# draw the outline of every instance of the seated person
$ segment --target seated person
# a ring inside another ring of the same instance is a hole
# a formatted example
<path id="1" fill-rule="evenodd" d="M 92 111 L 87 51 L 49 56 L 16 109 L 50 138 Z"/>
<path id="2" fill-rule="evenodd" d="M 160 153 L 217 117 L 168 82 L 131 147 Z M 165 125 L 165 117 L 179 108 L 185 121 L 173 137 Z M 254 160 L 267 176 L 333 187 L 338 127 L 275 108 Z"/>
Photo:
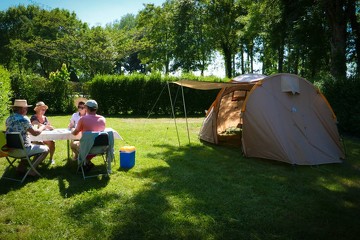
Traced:
<path id="1" fill-rule="evenodd" d="M 34 165 L 35 169 L 46 157 L 49 152 L 49 148 L 45 145 L 40 145 L 30 143 L 30 138 L 28 134 L 29 133 L 35 136 L 39 135 L 42 131 L 51 128 L 47 125 L 41 125 L 37 128 L 34 128 L 31 123 L 29 118 L 26 115 L 28 108 L 33 105 L 27 105 L 27 101 L 22 99 L 16 99 L 13 105 L 11 105 L 13 112 L 6 120 L 6 132 L 20 132 L 24 142 L 24 145 L 27 151 L 28 155 L 40 154 L 34 159 L 33 167 Z M 24 174 L 26 171 L 27 161 L 22 159 L 17 169 L 17 173 Z M 30 171 L 29 176 L 34 176 L 37 174 L 33 171 Z"/>
<path id="2" fill-rule="evenodd" d="M 41 101 L 37 103 L 34 109 L 35 113 L 30 119 L 32 125 L 36 126 L 40 127 L 39 126 L 43 125 L 47 126 L 47 130 L 52 130 L 55 128 L 53 127 L 52 127 L 48 119 L 45 115 L 45 113 L 48 108 L 48 106 L 43 102 Z M 51 140 L 49 141 L 37 142 L 37 144 L 45 144 L 49 147 L 50 151 L 50 158 L 51 164 L 55 164 L 54 158 L 53 158 L 55 150 L 55 141 Z"/>
<path id="3" fill-rule="evenodd" d="M 78 98 L 75 100 L 75 104 L 78 110 L 77 112 L 73 113 L 68 126 L 69 129 L 74 129 L 77 125 L 80 118 L 86 114 L 85 103 L 87 100 L 84 98 Z M 77 149 L 79 145 L 79 140 L 71 140 L 71 141 L 70 145 L 73 152 L 74 153 L 73 160 L 76 160 L 78 157 L 78 153 Z"/>
<path id="4" fill-rule="evenodd" d="M 106 121 L 104 117 L 96 113 L 98 108 L 98 103 L 94 100 L 88 100 L 85 104 L 86 111 L 86 115 L 80 118 L 76 127 L 72 132 L 73 135 L 76 135 L 81 132 L 92 131 L 104 131 L 105 129 Z M 85 170 L 88 171 L 95 165 L 88 158 L 85 164 Z M 75 151 L 77 151 L 77 157 L 79 153 L 80 143 L 81 142 L 77 141 Z"/>

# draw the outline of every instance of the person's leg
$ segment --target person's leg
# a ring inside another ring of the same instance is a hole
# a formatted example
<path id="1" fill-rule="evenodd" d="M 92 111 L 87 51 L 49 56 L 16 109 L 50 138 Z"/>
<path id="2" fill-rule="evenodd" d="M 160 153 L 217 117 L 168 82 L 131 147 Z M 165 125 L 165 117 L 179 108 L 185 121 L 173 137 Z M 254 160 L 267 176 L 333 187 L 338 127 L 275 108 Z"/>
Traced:
<path id="1" fill-rule="evenodd" d="M 74 154 L 74 156 L 73 160 L 77 160 L 79 152 L 80 141 L 76 140 L 72 141 L 71 140 L 70 146 Z"/>
<path id="2" fill-rule="evenodd" d="M 24 153 L 22 149 L 10 149 L 8 155 L 15 158 L 21 158 L 21 159 L 16 169 L 16 171 L 20 174 L 25 174 L 29 165 L 27 160 L 24 157 Z"/>
<path id="3" fill-rule="evenodd" d="M 35 144 L 35 145 L 32 144 L 28 151 L 28 154 L 31 155 L 37 155 L 37 156 L 33 161 L 33 165 L 35 169 L 47 156 L 49 152 L 49 149 L 47 145 L 39 145 Z M 29 175 L 34 176 L 36 175 L 36 171 L 35 173 L 32 169 L 29 173 Z"/>
<path id="4" fill-rule="evenodd" d="M 44 141 L 45 144 L 49 147 L 50 159 L 51 163 L 54 164 L 54 158 L 53 158 L 55 150 L 55 141 Z"/>
<path id="5" fill-rule="evenodd" d="M 25 174 L 25 173 L 27 169 L 28 163 L 26 159 L 21 159 L 21 160 L 18 165 L 16 171 L 20 174 Z"/>

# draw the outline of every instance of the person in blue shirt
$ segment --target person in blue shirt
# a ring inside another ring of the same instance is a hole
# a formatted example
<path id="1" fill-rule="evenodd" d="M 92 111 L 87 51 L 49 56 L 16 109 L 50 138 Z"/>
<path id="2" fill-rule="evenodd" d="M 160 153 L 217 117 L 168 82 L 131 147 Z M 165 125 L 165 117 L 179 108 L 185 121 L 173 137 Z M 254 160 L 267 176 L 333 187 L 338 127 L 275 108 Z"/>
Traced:
<path id="1" fill-rule="evenodd" d="M 48 129 L 48 125 L 41 125 L 40 124 L 38 128 L 34 128 L 30 121 L 30 119 L 26 116 L 28 108 L 33 105 L 28 105 L 26 100 L 22 99 L 16 99 L 13 105 L 11 105 L 13 112 L 6 120 L 6 133 L 13 132 L 20 132 L 23 139 L 26 150 L 29 155 L 34 155 L 38 154 L 33 161 L 33 166 L 35 167 L 45 159 L 49 152 L 49 148 L 45 145 L 32 144 L 30 140 L 29 134 L 36 136 L 40 134 L 44 130 Z M 17 168 L 17 172 L 21 174 L 26 172 L 27 164 L 26 160 L 22 160 Z M 11 155 L 15 155 L 18 150 L 14 149 L 15 150 L 10 150 Z M 30 171 L 29 176 L 34 176 L 37 174 L 33 171 Z"/>

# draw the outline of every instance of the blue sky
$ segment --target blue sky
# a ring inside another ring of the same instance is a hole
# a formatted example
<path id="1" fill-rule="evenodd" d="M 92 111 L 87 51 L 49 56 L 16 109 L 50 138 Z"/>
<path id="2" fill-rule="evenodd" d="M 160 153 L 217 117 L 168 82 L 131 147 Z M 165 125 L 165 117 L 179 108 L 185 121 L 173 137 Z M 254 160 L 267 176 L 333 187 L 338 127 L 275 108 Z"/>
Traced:
<path id="1" fill-rule="evenodd" d="M 166 0 L 0 0 L 0 11 L 6 11 L 10 7 L 14 6 L 34 4 L 44 9 L 49 9 L 55 8 L 66 9 L 72 12 L 75 12 L 77 16 L 81 21 L 89 23 L 90 26 L 94 26 L 98 25 L 105 26 L 106 23 L 111 23 L 116 20 L 120 20 L 122 16 L 129 13 L 136 14 L 144 8 L 144 4 L 152 3 L 157 6 L 161 6 Z"/>

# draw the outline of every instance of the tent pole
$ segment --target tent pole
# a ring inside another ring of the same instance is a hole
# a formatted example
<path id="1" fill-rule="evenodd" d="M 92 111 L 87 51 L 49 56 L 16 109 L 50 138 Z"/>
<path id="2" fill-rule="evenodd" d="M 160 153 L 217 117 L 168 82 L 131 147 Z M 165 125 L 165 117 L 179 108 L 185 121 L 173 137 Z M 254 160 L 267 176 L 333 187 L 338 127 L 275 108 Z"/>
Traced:
<path id="1" fill-rule="evenodd" d="M 190 143 L 190 139 L 189 130 L 187 118 L 187 114 L 185 101 L 184 94 L 183 85 L 181 85 L 182 94 L 183 104 L 185 117 L 187 130 L 189 145 Z"/>
<path id="2" fill-rule="evenodd" d="M 175 125 L 177 135 L 179 147 L 180 147 L 180 139 L 179 137 L 177 125 L 175 116 L 173 103 L 172 101 L 170 88 L 169 86 L 169 82 L 167 82 L 168 91 L 171 105 L 172 113 Z"/>
<path id="3" fill-rule="evenodd" d="M 148 119 L 153 111 L 161 96 L 163 92 L 166 87 L 164 84 L 163 90 L 162 88 L 161 92 L 158 97 L 152 108 L 149 113 L 148 117 L 146 118 Z"/>

